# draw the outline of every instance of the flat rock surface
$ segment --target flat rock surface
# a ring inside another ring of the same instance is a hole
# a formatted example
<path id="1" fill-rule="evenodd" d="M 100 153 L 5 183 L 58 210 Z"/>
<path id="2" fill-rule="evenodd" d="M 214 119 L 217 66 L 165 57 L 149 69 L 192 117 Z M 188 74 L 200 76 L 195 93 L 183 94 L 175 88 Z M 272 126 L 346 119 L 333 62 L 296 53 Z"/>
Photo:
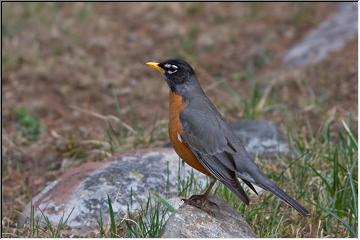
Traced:
<path id="1" fill-rule="evenodd" d="M 358 18 L 357 3 L 351 2 L 339 4 L 337 14 L 323 22 L 316 28 L 312 30 L 297 44 L 291 48 L 285 56 L 284 63 L 290 66 L 303 66 L 309 64 L 313 64 L 318 62 L 324 58 L 330 53 L 341 48 L 350 40 L 357 36 L 358 28 L 357 30 Z"/>
<path id="2" fill-rule="evenodd" d="M 223 201 L 215 197 L 210 197 L 210 201 L 216 203 L 218 207 L 211 207 L 210 212 L 205 211 L 193 206 L 186 204 L 182 205 L 176 212 L 171 215 L 162 230 L 161 237 L 164 238 L 254 238 L 256 237 L 251 228 L 240 215 Z"/>

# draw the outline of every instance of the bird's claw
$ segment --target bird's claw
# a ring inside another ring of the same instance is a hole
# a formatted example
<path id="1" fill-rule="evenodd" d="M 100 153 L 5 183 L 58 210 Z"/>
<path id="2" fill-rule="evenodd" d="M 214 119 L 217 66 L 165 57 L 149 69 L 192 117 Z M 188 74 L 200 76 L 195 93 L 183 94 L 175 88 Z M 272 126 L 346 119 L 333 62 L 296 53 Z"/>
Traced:
<path id="1" fill-rule="evenodd" d="M 185 202 L 184 203 L 198 208 L 205 211 L 210 214 L 213 215 L 213 212 L 211 208 L 214 207 L 218 208 L 218 205 L 214 202 L 210 201 L 206 195 L 192 195 L 190 198 L 186 199 L 181 199 Z"/>

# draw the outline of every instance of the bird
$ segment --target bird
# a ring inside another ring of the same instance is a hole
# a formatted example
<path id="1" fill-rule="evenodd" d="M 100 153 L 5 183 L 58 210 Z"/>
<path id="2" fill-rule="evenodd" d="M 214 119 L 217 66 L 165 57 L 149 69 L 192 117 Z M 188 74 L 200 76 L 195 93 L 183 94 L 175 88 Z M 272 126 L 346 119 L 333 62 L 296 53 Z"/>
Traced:
<path id="1" fill-rule="evenodd" d="M 253 191 L 258 194 L 253 185 L 256 185 L 265 190 L 269 191 L 293 208 L 302 216 L 306 216 L 310 213 L 299 203 L 287 194 L 265 175 L 255 163 L 252 157 L 246 150 L 242 142 L 234 133 L 234 131 L 204 92 L 191 65 L 184 60 L 180 59 L 169 59 L 161 62 L 147 62 L 146 65 L 160 72 L 163 76 L 169 88 L 169 119 L 168 130 L 170 141 L 176 153 L 189 165 L 193 168 L 210 177 L 211 181 L 204 194 L 191 196 L 188 200 L 201 206 L 207 200 L 212 188 L 217 181 L 221 182 L 243 202 L 247 205 L 249 204 L 249 198 L 240 183 L 239 178 Z"/>

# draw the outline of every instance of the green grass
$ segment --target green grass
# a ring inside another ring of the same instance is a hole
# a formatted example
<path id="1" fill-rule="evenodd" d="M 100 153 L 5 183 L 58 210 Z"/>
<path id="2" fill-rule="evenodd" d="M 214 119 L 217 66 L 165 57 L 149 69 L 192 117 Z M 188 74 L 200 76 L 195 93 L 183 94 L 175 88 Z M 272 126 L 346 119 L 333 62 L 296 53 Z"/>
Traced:
<path id="1" fill-rule="evenodd" d="M 39 229 L 40 223 L 39 225 L 40 220 L 39 218 L 35 218 L 35 209 L 33 205 L 31 203 L 30 211 L 30 215 L 29 219 L 30 221 L 29 225 L 30 231 L 30 237 L 39 237 Z"/>
<path id="2" fill-rule="evenodd" d="M 110 226 L 108 231 L 106 231 L 104 225 L 101 212 L 98 221 L 99 229 L 99 233 L 100 237 L 109 237 L 113 238 L 117 237 L 140 238 L 144 238 L 148 237 L 153 238 L 159 236 L 161 230 L 165 223 L 165 219 L 166 215 L 175 211 L 175 209 L 169 204 L 165 198 L 159 195 L 154 196 L 148 195 L 147 199 L 144 204 L 141 208 L 138 213 L 135 214 L 129 210 L 128 211 L 127 216 L 123 217 L 122 218 L 114 213 L 111 200 L 108 195 L 108 206 L 109 214 Z M 130 201 L 131 204 L 131 198 Z"/>
<path id="3" fill-rule="evenodd" d="M 56 238 L 67 236 L 65 232 L 67 228 L 67 223 L 74 209 L 73 208 L 66 216 L 64 212 L 60 219 L 58 223 L 54 223 L 50 221 L 46 214 L 40 208 L 36 208 L 31 204 L 30 208 L 29 223 L 22 227 L 17 226 L 16 232 L 16 236 L 23 236 L 33 238 L 47 237 Z M 7 237 L 8 235 L 11 237 L 14 235 L 7 233 L 3 233 L 2 237 Z M 35 214 L 36 212 L 41 214 Z"/>
<path id="4" fill-rule="evenodd" d="M 67 226 L 67 222 L 72 213 L 74 209 L 71 210 L 69 214 L 65 217 L 65 211 L 59 221 L 55 226 L 43 212 L 41 209 L 39 209 L 41 213 L 45 223 L 45 230 L 51 238 L 58 238 L 62 236 L 61 233 L 66 227 Z"/>
<path id="5" fill-rule="evenodd" d="M 341 231 L 342 237 L 357 237 L 357 142 L 353 137 L 352 133 L 343 129 L 338 134 L 338 140 L 336 141 L 328 137 L 332 134 L 327 126 L 324 131 L 308 138 L 296 139 L 297 147 L 301 153 L 301 157 L 294 162 L 284 161 L 289 167 L 284 169 L 279 176 L 273 176 L 273 179 L 281 186 L 287 186 L 289 182 L 294 181 L 291 188 L 285 189 L 294 196 L 301 199 L 310 210 L 309 223 L 320 224 L 323 232 L 323 236 L 329 236 L 336 237 Z M 277 225 L 277 221 L 266 221 L 266 227 L 272 229 Z M 266 200 L 260 204 L 270 211 L 272 204 L 268 205 Z M 263 236 L 267 236 L 275 231 L 271 230 L 261 234 Z"/>
<path id="6" fill-rule="evenodd" d="M 17 124 L 17 128 L 20 133 L 27 139 L 32 141 L 36 141 L 40 135 L 42 129 L 40 121 L 37 117 L 30 115 L 28 111 L 24 108 L 18 108 L 15 113 Z"/>
<path id="7" fill-rule="evenodd" d="M 108 205 L 109 212 L 110 224 L 110 237 L 114 238 L 115 237 L 117 236 L 117 231 L 115 215 L 113 210 L 111 201 L 109 195 L 107 195 Z"/>
<path id="8" fill-rule="evenodd" d="M 99 237 L 103 238 L 104 237 L 105 237 L 106 232 L 104 226 L 103 217 L 101 207 L 99 210 L 99 218 L 97 220 L 99 231 Z M 109 199 L 108 201 L 109 213 L 110 211 L 111 200 L 109 203 Z M 111 208 L 112 210 L 112 205 Z"/>
<path id="9" fill-rule="evenodd" d="M 243 115 L 245 119 L 254 119 L 257 117 L 258 113 L 258 108 L 261 98 L 261 94 L 258 86 L 256 82 L 254 82 L 252 88 L 250 98 L 247 98 L 243 100 L 243 110 L 244 114 Z"/>
<path id="10" fill-rule="evenodd" d="M 159 196 L 155 199 L 149 196 L 144 207 L 142 207 L 138 216 L 133 216 L 129 212 L 132 221 L 126 220 L 125 222 L 126 228 L 126 232 L 125 237 L 145 238 L 146 237 L 154 238 L 159 236 L 162 227 L 165 223 L 165 216 L 169 211 L 173 211 L 173 209 L 169 203 L 167 203 L 165 199 Z"/>
<path id="11" fill-rule="evenodd" d="M 137 213 L 131 212 L 132 206 L 133 192 L 131 191 L 127 214 L 124 218 L 119 216 L 114 213 L 110 197 L 108 195 L 108 209 L 110 222 L 110 226 L 108 231 L 105 230 L 102 214 L 100 210 L 100 215 L 98 219 L 98 228 L 100 237 L 118 237 L 141 238 L 150 237 L 152 238 L 159 237 L 161 229 L 166 224 L 166 216 L 176 211 L 176 209 L 167 201 L 166 196 L 169 196 L 166 192 L 164 196 L 157 194 L 148 195 L 145 202 Z M 180 173 L 182 161 L 179 158 L 179 165 L 177 183 L 178 195 L 185 198 L 190 196 L 190 192 L 201 191 L 201 185 L 192 171 L 190 175 L 183 178 Z"/>

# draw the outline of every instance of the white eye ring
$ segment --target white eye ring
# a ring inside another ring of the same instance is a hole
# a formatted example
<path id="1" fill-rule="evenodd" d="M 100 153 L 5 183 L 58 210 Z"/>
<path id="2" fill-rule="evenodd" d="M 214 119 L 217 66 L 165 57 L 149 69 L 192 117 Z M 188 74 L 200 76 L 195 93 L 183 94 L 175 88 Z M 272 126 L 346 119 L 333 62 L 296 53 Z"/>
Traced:
<path id="1" fill-rule="evenodd" d="M 168 74 L 172 74 L 176 72 L 177 72 L 178 67 L 176 65 L 168 64 L 163 65 L 170 70 L 167 71 Z"/>
<path id="2" fill-rule="evenodd" d="M 166 71 L 170 74 L 172 74 L 178 71 L 175 69 L 174 70 L 170 70 Z"/>

